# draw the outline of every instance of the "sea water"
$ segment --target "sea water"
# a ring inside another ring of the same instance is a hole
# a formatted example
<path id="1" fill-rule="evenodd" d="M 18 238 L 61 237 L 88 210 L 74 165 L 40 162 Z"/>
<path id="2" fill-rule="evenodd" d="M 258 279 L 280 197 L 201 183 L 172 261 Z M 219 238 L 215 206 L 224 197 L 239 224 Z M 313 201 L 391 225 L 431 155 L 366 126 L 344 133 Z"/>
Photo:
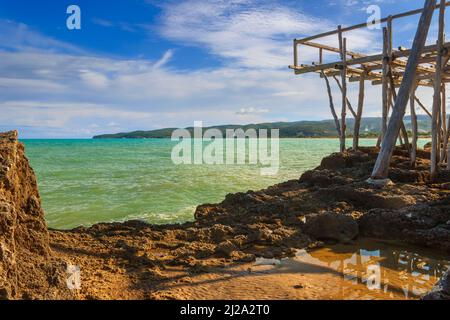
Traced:
<path id="1" fill-rule="evenodd" d="M 277 175 L 261 176 L 259 165 L 174 165 L 171 159 L 171 152 L 176 142 L 165 139 L 46 140 L 23 140 L 26 147 L 26 153 L 36 174 L 48 225 L 53 228 L 66 229 L 82 225 L 88 226 L 100 222 L 124 221 L 131 219 L 139 219 L 154 223 L 176 223 L 192 220 L 196 206 L 200 204 L 220 202 L 229 193 L 260 189 L 290 179 L 298 179 L 303 172 L 318 166 L 323 157 L 339 149 L 339 139 L 280 139 L 280 167 Z M 361 145 L 375 145 L 376 139 L 361 139 Z"/>

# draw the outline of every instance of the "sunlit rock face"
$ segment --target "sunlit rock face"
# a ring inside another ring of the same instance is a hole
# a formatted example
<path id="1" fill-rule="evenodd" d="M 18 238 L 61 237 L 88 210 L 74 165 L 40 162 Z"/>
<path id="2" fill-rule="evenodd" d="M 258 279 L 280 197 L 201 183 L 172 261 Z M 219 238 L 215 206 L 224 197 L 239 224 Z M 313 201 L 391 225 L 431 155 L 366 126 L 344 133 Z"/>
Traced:
<path id="1" fill-rule="evenodd" d="M 66 295 L 60 291 L 64 291 L 64 262 L 53 259 L 49 243 L 49 238 L 42 208 L 35 175 L 29 164 L 28 160 L 24 154 L 24 146 L 18 140 L 18 131 L 0 133 L 0 299 L 40 299 L 53 298 Z"/>

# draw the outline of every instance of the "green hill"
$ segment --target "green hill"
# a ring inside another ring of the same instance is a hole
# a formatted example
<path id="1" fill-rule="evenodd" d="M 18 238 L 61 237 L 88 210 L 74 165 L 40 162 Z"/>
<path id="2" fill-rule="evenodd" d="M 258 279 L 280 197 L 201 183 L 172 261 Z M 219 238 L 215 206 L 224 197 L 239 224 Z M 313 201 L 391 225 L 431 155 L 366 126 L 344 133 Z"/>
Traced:
<path id="1" fill-rule="evenodd" d="M 234 129 L 241 128 L 244 130 L 251 129 L 279 129 L 280 138 L 302 138 L 337 137 L 334 120 L 322 120 L 320 121 L 311 121 L 279 122 L 241 125 L 222 125 L 202 128 L 205 130 L 213 128 L 221 130 L 224 135 L 226 129 Z M 124 133 L 106 134 L 99 135 L 92 137 L 95 139 L 109 139 L 132 138 L 138 139 L 141 138 L 170 138 L 172 133 L 177 128 L 165 128 L 156 130 L 144 131 L 136 131 Z M 381 127 L 381 119 L 376 117 L 362 118 L 361 129 L 361 137 L 373 137 L 379 134 Z M 420 115 L 418 117 L 419 131 L 423 134 L 427 134 L 431 129 L 431 125 L 429 117 Z M 347 122 L 347 127 L 349 136 L 353 131 L 354 119 L 350 118 Z M 410 129 L 410 121 L 409 117 L 405 117 L 405 124 L 408 130 Z M 187 130 L 193 133 L 193 127 L 188 127 Z"/>

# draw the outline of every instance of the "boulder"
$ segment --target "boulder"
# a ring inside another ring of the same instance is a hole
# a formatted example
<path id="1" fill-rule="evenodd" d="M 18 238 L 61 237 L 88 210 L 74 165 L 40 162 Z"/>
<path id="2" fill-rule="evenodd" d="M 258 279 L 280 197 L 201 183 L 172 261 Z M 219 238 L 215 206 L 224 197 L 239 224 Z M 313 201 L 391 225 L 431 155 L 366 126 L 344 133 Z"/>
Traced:
<path id="1" fill-rule="evenodd" d="M 307 216 L 304 228 L 305 233 L 311 237 L 318 240 L 334 240 L 340 242 L 347 242 L 355 238 L 359 232 L 359 228 L 357 222 L 350 216 L 333 213 L 325 213 L 312 216 Z"/>

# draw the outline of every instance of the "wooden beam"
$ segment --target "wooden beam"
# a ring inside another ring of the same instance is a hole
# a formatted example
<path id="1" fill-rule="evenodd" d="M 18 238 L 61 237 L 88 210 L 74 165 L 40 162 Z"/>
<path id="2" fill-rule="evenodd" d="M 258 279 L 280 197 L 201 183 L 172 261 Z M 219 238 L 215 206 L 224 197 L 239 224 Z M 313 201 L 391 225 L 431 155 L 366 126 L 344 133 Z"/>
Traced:
<path id="1" fill-rule="evenodd" d="M 386 134 L 383 140 L 382 146 L 371 175 L 372 179 L 387 179 L 390 161 L 400 129 L 402 120 L 404 116 L 410 93 L 413 85 L 415 85 L 415 78 L 420 57 L 423 52 L 431 21 L 436 3 L 436 0 L 426 0 L 422 13 L 409 57 L 404 77 L 400 87 L 393 111 Z"/>
<path id="2" fill-rule="evenodd" d="M 320 65 L 310 66 L 304 67 L 292 65 L 288 68 L 295 70 L 295 74 L 303 74 L 313 72 L 317 72 L 322 70 L 333 69 L 338 65 L 340 65 L 342 62 L 337 61 L 337 62 L 328 63 Z M 383 54 L 378 54 L 376 55 L 368 56 L 352 59 L 346 61 L 347 65 L 348 66 L 361 64 L 373 62 L 380 62 L 383 58 Z M 392 58 L 395 62 L 397 58 L 408 57 L 411 53 L 411 49 L 407 50 L 401 51 L 394 51 L 392 54 Z M 437 50 L 437 45 L 430 45 L 424 47 L 422 53 L 433 52 Z M 450 49 L 450 42 L 446 43 L 443 48 Z"/>

